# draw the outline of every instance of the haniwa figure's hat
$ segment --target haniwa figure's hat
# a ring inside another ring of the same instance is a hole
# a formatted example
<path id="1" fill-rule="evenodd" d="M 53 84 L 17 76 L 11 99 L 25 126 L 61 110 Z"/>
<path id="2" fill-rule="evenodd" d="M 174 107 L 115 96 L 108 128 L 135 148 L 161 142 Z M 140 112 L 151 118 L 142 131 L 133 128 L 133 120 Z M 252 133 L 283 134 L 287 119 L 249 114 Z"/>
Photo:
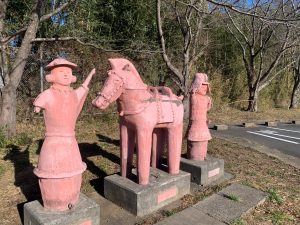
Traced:
<path id="1" fill-rule="evenodd" d="M 54 68 L 55 67 L 64 66 L 69 67 L 73 69 L 77 67 L 77 65 L 63 58 L 58 58 L 54 60 L 45 67 L 46 70 L 50 70 Z"/>
<path id="2" fill-rule="evenodd" d="M 190 90 L 190 92 L 194 92 L 198 91 L 198 90 L 201 86 L 202 84 L 210 86 L 209 85 L 208 78 L 207 74 L 203 73 L 196 73 L 196 74 L 192 83 Z M 208 88 L 208 92 L 210 92 L 210 88 Z"/>

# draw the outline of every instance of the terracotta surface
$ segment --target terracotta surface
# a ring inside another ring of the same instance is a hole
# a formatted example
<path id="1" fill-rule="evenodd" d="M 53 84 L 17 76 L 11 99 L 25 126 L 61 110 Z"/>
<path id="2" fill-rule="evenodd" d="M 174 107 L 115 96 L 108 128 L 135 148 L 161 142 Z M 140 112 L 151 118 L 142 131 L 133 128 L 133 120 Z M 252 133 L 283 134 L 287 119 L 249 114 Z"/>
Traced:
<path id="1" fill-rule="evenodd" d="M 211 137 L 208 127 L 208 123 L 207 112 L 211 107 L 212 103 L 211 102 L 211 98 L 207 95 L 210 91 L 209 87 L 208 78 L 206 74 L 202 73 L 197 73 L 191 86 L 190 95 L 190 117 L 188 135 L 188 158 L 194 160 L 204 160 L 207 154 L 207 147 L 208 141 Z"/>
<path id="2" fill-rule="evenodd" d="M 93 101 L 93 105 L 101 109 L 107 108 L 110 103 L 117 100 L 120 117 L 121 158 L 121 172 L 122 176 L 127 177 L 131 174 L 133 152 L 135 144 L 137 145 L 137 159 L 138 181 L 140 185 L 148 185 L 149 179 L 152 140 L 152 135 L 154 135 L 154 141 L 153 145 L 155 154 L 152 164 L 156 164 L 160 161 L 164 138 L 160 138 L 159 133 L 164 133 L 168 140 L 168 163 L 169 173 L 174 174 L 178 174 L 180 160 L 182 139 L 183 117 L 183 111 L 182 98 L 173 94 L 170 88 L 166 87 L 151 87 L 144 84 L 138 72 L 132 63 L 126 59 L 120 58 L 108 59 L 112 69 L 108 71 L 108 77 L 102 89 L 97 98 Z"/>
<path id="3" fill-rule="evenodd" d="M 82 108 L 88 92 L 88 85 L 92 77 L 95 73 L 95 69 L 92 70 L 84 82 L 79 88 L 75 90 L 70 87 L 70 84 L 76 81 L 76 77 L 72 75 L 72 68 L 75 68 L 77 65 L 59 57 L 45 67 L 50 70 L 50 74 L 46 76 L 47 81 L 52 83 L 51 87 L 40 94 L 34 102 L 34 111 L 38 113 L 42 110 L 44 117 L 46 129 L 45 138 L 39 157 L 37 168 L 34 169 L 34 173 L 39 177 L 39 181 L 44 207 L 53 210 L 65 210 L 73 207 L 78 201 L 81 183 L 81 175 L 87 166 L 82 161 L 75 135 L 75 126 L 77 118 Z"/>

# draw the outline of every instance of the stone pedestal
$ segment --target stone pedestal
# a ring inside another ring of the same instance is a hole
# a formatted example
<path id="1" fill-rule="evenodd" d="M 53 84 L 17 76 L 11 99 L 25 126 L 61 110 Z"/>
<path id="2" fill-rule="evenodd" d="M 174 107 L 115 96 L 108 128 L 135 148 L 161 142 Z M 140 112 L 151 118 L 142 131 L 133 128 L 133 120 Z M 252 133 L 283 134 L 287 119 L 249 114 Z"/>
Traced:
<path id="1" fill-rule="evenodd" d="M 180 169 L 191 174 L 191 182 L 195 183 L 199 185 L 208 185 L 223 176 L 224 172 L 224 160 L 222 159 L 215 158 L 210 156 L 206 156 L 208 157 L 203 161 L 198 161 L 190 160 L 185 158 L 181 158 L 181 160 Z"/>
<path id="2" fill-rule="evenodd" d="M 243 122 L 243 127 L 248 128 L 256 127 L 256 124 L 251 122 L 245 122 L 244 124 Z"/>
<path id="3" fill-rule="evenodd" d="M 277 126 L 277 122 L 275 121 L 266 121 L 265 124 L 266 126 L 273 127 Z"/>
<path id="4" fill-rule="evenodd" d="M 171 175 L 161 170 L 151 168 L 149 184 L 146 186 L 142 186 L 131 180 L 123 177 L 117 174 L 106 177 L 104 181 L 104 194 L 107 199 L 122 207 L 135 215 L 139 216 L 143 216 L 151 213 L 170 203 L 179 199 L 185 195 L 190 193 L 190 174 L 185 172 L 180 171 L 179 175 Z"/>
<path id="5" fill-rule="evenodd" d="M 100 206 L 83 194 L 80 194 L 79 202 L 75 207 L 70 210 L 60 212 L 56 212 L 50 211 L 44 208 L 38 200 L 34 201 L 24 204 L 24 225 L 71 225 L 69 224 L 76 225 L 100 225 Z"/>
<path id="6" fill-rule="evenodd" d="M 217 130 L 221 131 L 224 130 L 228 130 L 228 126 L 223 124 L 217 124 L 219 125 L 214 125 L 214 129 Z"/>

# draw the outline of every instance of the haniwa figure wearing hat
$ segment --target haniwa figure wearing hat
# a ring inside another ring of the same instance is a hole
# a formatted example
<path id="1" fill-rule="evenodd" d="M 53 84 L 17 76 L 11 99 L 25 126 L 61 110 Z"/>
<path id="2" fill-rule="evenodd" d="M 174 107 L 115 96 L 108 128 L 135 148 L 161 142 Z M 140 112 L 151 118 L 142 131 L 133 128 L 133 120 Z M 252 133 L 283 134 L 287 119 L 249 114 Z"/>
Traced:
<path id="1" fill-rule="evenodd" d="M 57 211 L 61 211 L 72 208 L 78 202 L 82 178 L 82 174 L 86 168 L 86 164 L 82 161 L 77 142 L 75 138 L 75 126 L 78 115 L 81 111 L 88 92 L 88 85 L 92 77 L 95 73 L 95 68 L 91 71 L 84 82 L 78 89 L 74 90 L 70 85 L 76 81 L 76 77 L 72 73 L 72 69 L 77 67 L 77 65 L 59 57 L 46 66 L 46 70 L 50 70 L 50 74 L 46 76 L 46 80 L 51 83 L 51 87 L 40 94 L 34 102 L 34 111 L 37 112 L 43 111 L 46 129 L 45 138 L 39 157 L 37 168 L 34 169 L 34 173 L 38 176 L 43 202 L 45 208 Z"/>
<path id="2" fill-rule="evenodd" d="M 205 160 L 207 153 L 207 149 L 208 141 L 212 138 L 208 128 L 208 122 L 207 113 L 210 109 L 212 104 L 211 98 L 208 95 L 210 91 L 209 87 L 208 78 L 207 74 L 201 73 L 197 73 L 191 86 L 190 93 L 190 113 L 189 124 L 190 124 L 188 132 L 188 158 L 192 160 L 196 160 L 201 161 Z"/>

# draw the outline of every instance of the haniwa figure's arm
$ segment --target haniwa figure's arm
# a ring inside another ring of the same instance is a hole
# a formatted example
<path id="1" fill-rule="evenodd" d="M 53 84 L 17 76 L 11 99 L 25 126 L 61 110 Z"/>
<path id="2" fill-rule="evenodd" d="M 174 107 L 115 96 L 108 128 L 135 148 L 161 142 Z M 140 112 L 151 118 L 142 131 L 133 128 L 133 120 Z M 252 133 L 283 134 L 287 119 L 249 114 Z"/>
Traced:
<path id="1" fill-rule="evenodd" d="M 209 98 L 208 105 L 208 112 L 212 107 L 213 105 L 211 97 L 207 97 Z"/>
<path id="2" fill-rule="evenodd" d="M 88 86 L 93 76 L 96 72 L 95 68 L 93 68 L 85 80 L 82 85 L 84 88 L 88 88 Z"/>
<path id="3" fill-rule="evenodd" d="M 45 109 L 46 107 L 47 99 L 48 93 L 47 95 L 47 90 L 39 94 L 37 98 L 35 100 L 33 104 L 34 106 L 34 111 L 35 113 L 39 113 L 40 111 Z"/>
<path id="4" fill-rule="evenodd" d="M 89 90 L 88 86 L 92 78 L 96 71 L 95 68 L 91 70 L 91 71 L 81 86 L 77 89 L 76 88 L 76 93 L 79 101 L 78 110 L 78 115 L 81 112 L 83 105 L 87 96 Z"/>

